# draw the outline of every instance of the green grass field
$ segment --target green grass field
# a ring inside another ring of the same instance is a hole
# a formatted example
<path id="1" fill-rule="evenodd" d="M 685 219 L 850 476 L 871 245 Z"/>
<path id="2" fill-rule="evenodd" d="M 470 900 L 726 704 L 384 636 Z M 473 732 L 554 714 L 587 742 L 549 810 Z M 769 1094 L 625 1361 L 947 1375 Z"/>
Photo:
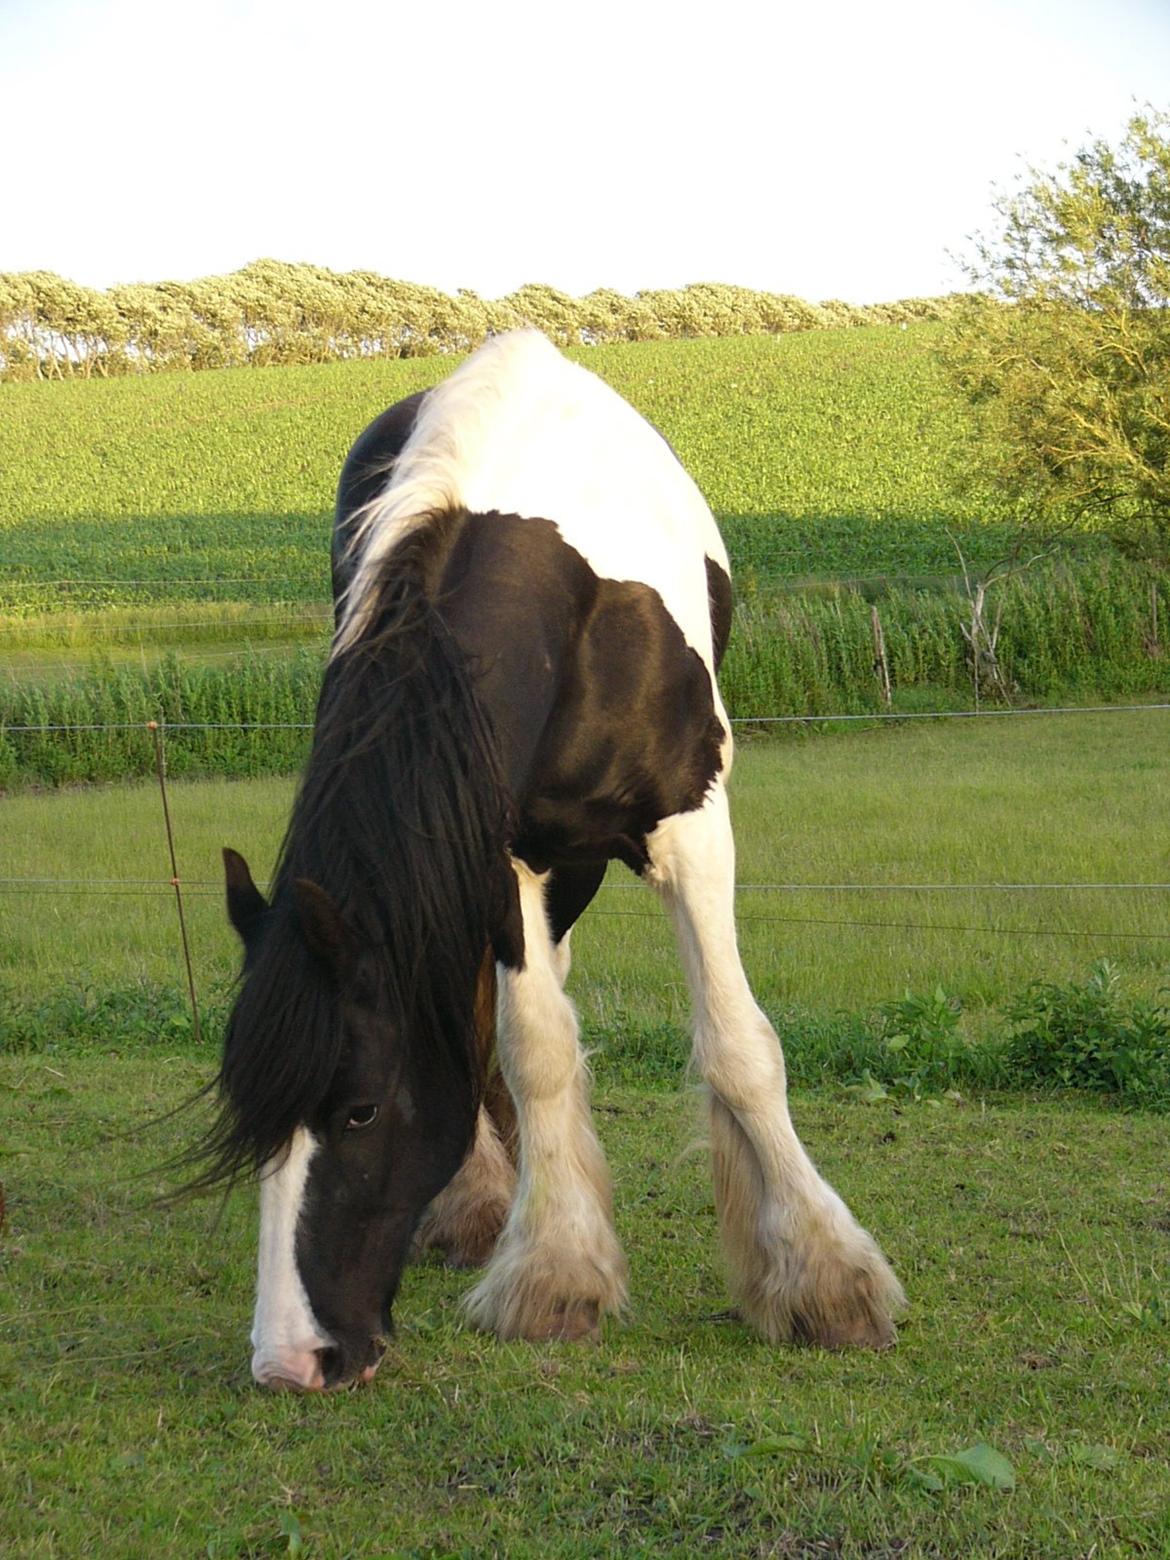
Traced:
<path id="1" fill-rule="evenodd" d="M 462 1327 L 457 1304 L 471 1277 L 428 1266 L 407 1273 L 397 1308 L 398 1335 L 372 1388 L 328 1398 L 272 1397 L 251 1386 L 247 1365 L 255 1235 L 252 1195 L 237 1193 L 221 1216 L 206 1202 L 158 1213 L 148 1201 L 166 1182 L 149 1168 L 190 1139 L 190 1117 L 147 1127 L 206 1079 L 208 1063 L 158 1055 L 151 1060 L 0 1058 L 0 1086 L 12 1121 L 0 1158 L 10 1214 L 0 1258 L 0 1550 L 19 1557 L 268 1556 L 358 1557 L 839 1556 L 844 1560 L 1165 1555 L 1170 1547 L 1164 1372 L 1169 1312 L 1164 1121 L 1038 1103 L 863 1105 L 822 1096 L 794 1100 L 795 1120 L 823 1169 L 880 1238 L 912 1298 L 897 1350 L 881 1356 L 767 1348 L 727 1314 L 704 1154 L 694 1151 L 694 1102 L 644 1088 L 601 1091 L 598 1124 L 615 1172 L 617 1228 L 631 1260 L 631 1315 L 607 1326 L 601 1346 L 497 1344 Z M 952 1457 L 986 1442 L 1011 1465 L 1014 1491 L 956 1482 Z"/>
<path id="2" fill-rule="evenodd" d="M 320 602 L 328 598 L 328 530 L 335 483 L 346 450 L 366 422 L 398 397 L 434 382 L 453 366 L 449 359 L 180 374 L 116 381 L 0 386 L 0 532 L 4 537 L 0 600 L 25 614 L 139 601 Z M 954 574 L 957 559 L 942 527 L 956 527 L 976 559 L 998 556 L 1016 518 L 1000 499 L 967 483 L 963 473 L 970 424 L 930 356 L 937 326 L 875 327 L 764 337 L 603 347 L 575 354 L 631 400 L 670 439 L 722 522 L 739 574 L 773 578 Z M 73 580 L 65 590 L 40 582 Z"/>
<path id="3" fill-rule="evenodd" d="M 731 786 L 742 884 L 878 885 L 880 889 L 744 889 L 738 903 L 745 958 L 760 997 L 774 1014 L 864 1011 L 878 1002 L 941 985 L 961 1000 L 977 1030 L 981 1011 L 1038 978 L 1069 979 L 1106 956 L 1142 991 L 1164 985 L 1170 948 L 1166 889 L 1143 892 L 967 889 L 931 892 L 885 884 L 1167 882 L 1165 799 L 1170 790 L 1166 711 L 925 724 L 790 741 L 741 742 Z M 60 988 L 125 989 L 139 982 L 180 987 L 178 943 L 157 785 L 141 785 L 10 796 L 5 802 L 7 876 L 76 879 L 76 889 L 0 894 L 0 936 L 24 998 L 47 999 Z M 574 988 L 590 1035 L 618 1048 L 635 1036 L 668 1034 L 681 1062 L 686 996 L 669 928 L 653 897 L 619 866 L 575 934 Z M 291 781 L 173 783 L 171 804 L 200 988 L 221 993 L 235 971 L 236 951 L 222 912 L 220 846 L 230 843 L 248 856 L 258 877 L 267 875 L 288 813 Z"/>

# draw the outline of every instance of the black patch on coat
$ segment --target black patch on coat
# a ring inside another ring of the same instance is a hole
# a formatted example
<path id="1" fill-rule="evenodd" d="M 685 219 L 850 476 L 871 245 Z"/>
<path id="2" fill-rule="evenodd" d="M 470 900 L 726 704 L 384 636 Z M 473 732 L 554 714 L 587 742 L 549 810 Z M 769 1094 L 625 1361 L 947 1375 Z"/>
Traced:
<path id="1" fill-rule="evenodd" d="M 551 874 L 545 895 L 546 908 L 553 942 L 559 944 L 591 902 L 603 882 L 608 863 L 604 858 L 597 861 L 556 867 Z"/>
<path id="2" fill-rule="evenodd" d="M 732 592 L 730 579 L 726 571 L 710 557 L 705 557 L 708 586 L 708 598 L 713 637 L 714 664 L 716 672 L 720 669 L 730 636 L 732 617 Z"/>
<path id="3" fill-rule="evenodd" d="M 417 417 L 428 392 L 424 390 L 407 397 L 384 412 L 362 432 L 347 456 L 338 483 L 331 553 L 332 583 L 335 611 L 339 616 L 342 598 L 352 579 L 356 560 L 350 556 L 349 550 L 360 511 L 382 493 L 388 483 L 393 466 L 413 431 Z"/>
<path id="4" fill-rule="evenodd" d="M 434 587 L 442 617 L 463 650 L 498 743 L 501 767 L 517 824 L 511 850 L 537 872 L 620 859 L 638 873 L 649 865 L 645 839 L 666 816 L 699 808 L 721 766 L 722 727 L 715 713 L 710 673 L 651 586 L 599 577 L 549 519 L 463 514 L 442 519 L 451 541 Z"/>

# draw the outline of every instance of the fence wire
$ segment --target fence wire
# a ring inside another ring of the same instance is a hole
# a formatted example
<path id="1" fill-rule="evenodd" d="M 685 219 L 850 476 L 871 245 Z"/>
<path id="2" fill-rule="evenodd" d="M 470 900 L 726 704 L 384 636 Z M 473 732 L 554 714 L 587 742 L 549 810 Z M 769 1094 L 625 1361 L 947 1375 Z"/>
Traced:
<path id="1" fill-rule="evenodd" d="M 801 714 L 733 717 L 729 722 L 734 727 L 754 727 L 787 724 L 825 724 L 847 722 L 978 719 L 1162 712 L 1170 711 L 1170 702 L 1141 704 L 1012 708 L 951 709 L 928 711 Z M 146 730 L 148 724 L 141 721 L 90 723 L 0 724 L 0 737 L 5 734 Z M 234 730 L 312 730 L 312 722 L 175 722 L 159 720 L 157 724 L 163 731 Z"/>
<path id="2" fill-rule="evenodd" d="M 736 883 L 736 895 L 781 894 L 943 894 L 1098 893 L 1161 894 L 1170 892 L 1170 881 L 1001 883 L 991 881 L 964 883 L 882 883 Z M 1170 942 L 1170 931 L 1121 931 L 1105 929 L 972 924 L 749 913 L 736 918 L 741 929 L 761 925 L 819 926 L 853 930 L 1133 942 Z M 134 878 L 0 877 L 0 895 L 23 896 L 51 895 L 148 898 L 173 897 L 184 938 L 182 898 L 221 898 L 223 886 L 206 879 L 181 880 L 174 864 L 168 878 Z M 749 727 L 889 720 L 935 720 L 1167 712 L 1170 702 L 1148 704 L 947 710 L 924 712 L 737 717 L 730 724 Z M 156 722 L 0 725 L 0 735 L 141 730 L 157 746 L 160 787 L 166 810 L 164 745 L 166 732 L 312 730 L 312 722 Z M 594 904 L 591 913 L 598 917 L 652 920 L 665 927 L 667 923 L 660 907 L 642 910 L 613 908 Z M 640 884 L 602 884 L 602 892 L 639 891 Z M 192 1011 L 198 1023 L 194 979 L 190 974 Z"/>

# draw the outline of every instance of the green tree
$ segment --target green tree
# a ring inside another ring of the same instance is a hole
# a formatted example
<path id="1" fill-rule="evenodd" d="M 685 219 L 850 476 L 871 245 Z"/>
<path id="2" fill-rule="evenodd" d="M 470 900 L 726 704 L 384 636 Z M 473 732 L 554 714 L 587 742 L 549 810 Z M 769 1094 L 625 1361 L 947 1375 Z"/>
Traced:
<path id="1" fill-rule="evenodd" d="M 1096 139 L 1053 173 L 1030 171 L 1022 188 L 997 200 L 998 232 L 978 237 L 968 276 L 982 290 L 958 311 L 945 338 L 943 358 L 977 410 L 992 470 L 1029 512 L 1052 522 L 1057 516 L 1112 533 L 1132 550 L 1165 555 L 1170 539 L 1170 115 L 1152 110 L 1132 117 L 1118 146 Z"/>

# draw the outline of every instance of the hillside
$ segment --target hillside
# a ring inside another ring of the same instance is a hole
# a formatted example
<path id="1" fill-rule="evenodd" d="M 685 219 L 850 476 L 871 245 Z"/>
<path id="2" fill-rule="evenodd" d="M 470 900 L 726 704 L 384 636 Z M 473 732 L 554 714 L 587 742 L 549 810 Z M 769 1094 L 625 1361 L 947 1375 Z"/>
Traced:
<path id="1" fill-rule="evenodd" d="M 328 593 L 328 524 L 337 472 L 353 437 L 383 407 L 449 372 L 453 360 L 430 358 L 66 383 L 0 386 L 0 601 L 22 612 L 138 600 L 324 601 Z M 953 573 L 957 561 L 945 528 L 955 528 L 976 560 L 999 556 L 1014 519 L 1002 500 L 965 482 L 962 457 L 969 438 L 968 414 L 943 381 L 930 353 L 939 326 L 880 326 L 758 337 L 597 347 L 575 353 L 636 405 L 670 440 L 712 504 L 725 530 L 735 565 L 764 579 Z"/>

